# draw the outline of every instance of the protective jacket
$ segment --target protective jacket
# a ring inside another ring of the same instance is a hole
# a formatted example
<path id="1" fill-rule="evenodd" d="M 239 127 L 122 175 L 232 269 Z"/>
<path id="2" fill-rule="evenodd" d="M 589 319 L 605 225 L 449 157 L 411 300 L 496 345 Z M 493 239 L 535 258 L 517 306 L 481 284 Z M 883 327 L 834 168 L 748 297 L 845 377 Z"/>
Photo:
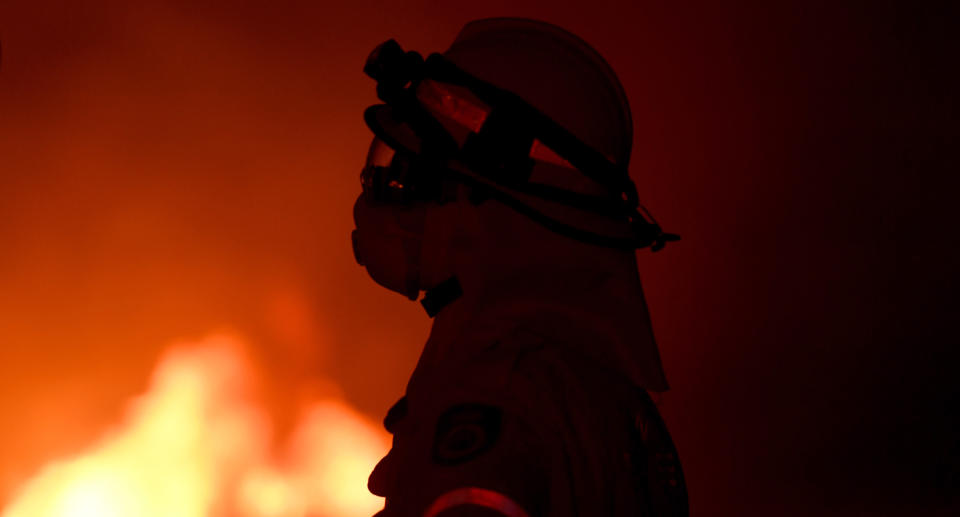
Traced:
<path id="1" fill-rule="evenodd" d="M 686 516 L 686 493 L 675 449 L 651 399 L 616 358 L 597 352 L 614 349 L 615 341 L 633 333 L 629 328 L 646 328 L 645 322 L 632 320 L 612 308 L 624 300 L 611 296 L 610 287 L 594 275 L 581 275 L 573 279 L 516 286 L 511 293 L 498 290 L 495 300 L 458 300 L 447 309 L 471 314 L 464 323 L 439 318 L 408 386 L 407 393 L 389 412 L 384 424 L 394 436 L 393 447 L 370 476 L 370 491 L 387 498 L 383 517 L 481 515 L 532 516 Z M 600 281 L 591 286 L 584 278 Z"/>

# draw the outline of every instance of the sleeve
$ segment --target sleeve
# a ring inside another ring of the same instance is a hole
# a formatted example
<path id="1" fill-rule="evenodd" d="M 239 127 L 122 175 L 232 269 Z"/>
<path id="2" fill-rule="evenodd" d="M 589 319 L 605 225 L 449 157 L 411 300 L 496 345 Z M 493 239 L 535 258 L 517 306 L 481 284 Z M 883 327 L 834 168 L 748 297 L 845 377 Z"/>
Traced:
<path id="1" fill-rule="evenodd" d="M 448 400 L 431 408 L 408 408 L 404 398 L 388 413 L 385 424 L 394 435 L 393 447 L 371 474 L 369 484 L 370 491 L 386 498 L 384 511 L 377 517 L 538 517 L 546 514 L 548 483 L 548 469 L 539 438 L 527 415 L 519 415 L 503 405 L 479 398 L 460 397 L 460 400 Z"/>

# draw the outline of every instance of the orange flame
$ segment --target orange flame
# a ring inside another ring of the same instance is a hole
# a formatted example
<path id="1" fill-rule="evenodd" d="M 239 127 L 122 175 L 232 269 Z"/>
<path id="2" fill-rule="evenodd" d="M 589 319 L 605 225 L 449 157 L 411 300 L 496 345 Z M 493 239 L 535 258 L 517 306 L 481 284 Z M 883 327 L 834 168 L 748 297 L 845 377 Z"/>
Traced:
<path id="1" fill-rule="evenodd" d="M 296 429 L 280 452 L 273 450 L 270 423 L 265 412 L 253 402 L 252 369 L 244 359 L 239 342 L 230 336 L 216 336 L 192 345 L 179 345 L 168 351 L 157 366 L 148 392 L 133 401 L 122 425 L 107 433 L 98 444 L 75 458 L 51 463 L 22 487 L 13 501 L 3 512 L 2 517 L 296 517 L 319 516 L 339 517 L 370 516 L 382 507 L 382 500 L 366 491 L 366 476 L 389 446 L 387 434 L 340 399 L 330 398 L 318 401 L 307 408 Z"/>

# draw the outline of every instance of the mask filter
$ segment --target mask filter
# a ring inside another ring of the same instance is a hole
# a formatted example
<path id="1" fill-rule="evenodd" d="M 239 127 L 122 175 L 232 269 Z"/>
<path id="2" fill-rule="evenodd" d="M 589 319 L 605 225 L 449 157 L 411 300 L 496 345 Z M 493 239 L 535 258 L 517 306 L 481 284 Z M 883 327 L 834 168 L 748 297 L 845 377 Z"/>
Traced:
<path id="1" fill-rule="evenodd" d="M 354 207 L 354 218 L 356 229 L 352 232 L 353 250 L 356 261 L 366 268 L 373 280 L 383 287 L 402 294 L 412 300 L 418 299 L 420 288 L 420 257 L 423 238 L 424 212 L 423 208 L 380 204 L 372 203 L 366 194 L 359 197 Z"/>

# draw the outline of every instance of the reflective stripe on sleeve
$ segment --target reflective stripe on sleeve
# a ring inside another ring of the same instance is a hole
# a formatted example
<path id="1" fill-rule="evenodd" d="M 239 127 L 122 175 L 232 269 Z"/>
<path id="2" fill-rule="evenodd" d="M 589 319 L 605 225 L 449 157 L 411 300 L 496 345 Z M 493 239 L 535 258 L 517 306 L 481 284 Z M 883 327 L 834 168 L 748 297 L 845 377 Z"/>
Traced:
<path id="1" fill-rule="evenodd" d="M 507 496 L 496 491 L 474 487 L 463 487 L 447 492 L 436 499 L 424 513 L 422 517 L 435 517 L 441 512 L 450 508 L 462 505 L 471 505 L 480 506 L 494 510 L 507 517 L 529 517 L 528 513 L 518 504 Z"/>

